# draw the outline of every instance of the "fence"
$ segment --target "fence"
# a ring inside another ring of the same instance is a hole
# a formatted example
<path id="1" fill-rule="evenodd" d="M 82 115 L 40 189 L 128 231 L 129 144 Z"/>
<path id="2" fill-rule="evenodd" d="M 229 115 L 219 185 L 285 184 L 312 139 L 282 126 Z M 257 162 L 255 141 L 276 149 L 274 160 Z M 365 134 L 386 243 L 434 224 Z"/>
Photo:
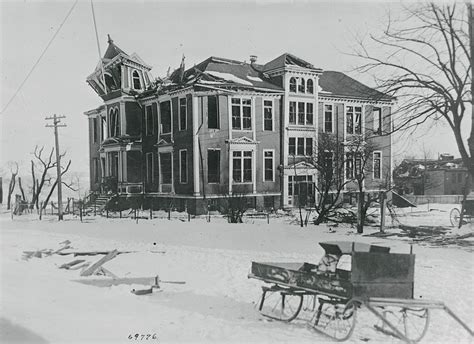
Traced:
<path id="1" fill-rule="evenodd" d="M 461 195 L 401 195 L 405 198 L 411 202 L 416 204 L 417 205 L 425 204 L 430 203 L 453 204 L 458 204 L 462 202 L 463 196 Z"/>

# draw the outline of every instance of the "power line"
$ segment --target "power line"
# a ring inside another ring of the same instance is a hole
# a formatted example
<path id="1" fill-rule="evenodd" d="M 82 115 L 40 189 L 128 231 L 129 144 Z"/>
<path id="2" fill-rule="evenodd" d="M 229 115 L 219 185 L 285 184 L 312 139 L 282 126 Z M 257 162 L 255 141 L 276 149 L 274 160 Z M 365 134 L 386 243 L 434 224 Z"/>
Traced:
<path id="1" fill-rule="evenodd" d="M 18 88 L 0 113 L 1 114 L 3 114 L 17 95 L 31 75 L 36 67 L 39 63 L 54 40 L 63 26 L 77 4 L 78 0 L 76 0 L 68 12 L 58 28 L 36 61 Z"/>

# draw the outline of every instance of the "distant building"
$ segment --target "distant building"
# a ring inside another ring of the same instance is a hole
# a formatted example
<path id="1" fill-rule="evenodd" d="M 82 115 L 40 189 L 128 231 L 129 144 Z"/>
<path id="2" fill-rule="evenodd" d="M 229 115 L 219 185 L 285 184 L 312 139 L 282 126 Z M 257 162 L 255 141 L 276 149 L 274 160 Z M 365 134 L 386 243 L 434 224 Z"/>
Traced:
<path id="1" fill-rule="evenodd" d="M 150 68 L 138 55 L 125 53 L 109 38 L 107 52 L 87 81 L 104 102 L 101 106 L 86 112 L 89 122 L 89 141 L 91 190 L 104 193 L 110 191 L 129 196 L 143 194 L 153 207 L 169 206 L 171 200 L 193 213 L 205 213 L 208 206 L 234 194 L 246 196 L 251 207 L 262 208 L 294 207 L 302 197 L 296 197 L 298 192 L 314 193 L 314 186 L 318 177 L 316 169 L 309 162 L 319 133 L 325 132 L 337 136 L 341 142 L 349 142 L 354 135 L 373 133 L 372 140 L 380 147 L 369 162 L 374 167 L 365 180 L 365 189 L 376 192 L 380 186 L 382 178 L 391 172 L 391 138 L 387 134 L 391 129 L 391 110 L 393 98 L 372 89 L 340 72 L 324 71 L 293 55 L 285 53 L 265 64 L 257 64 L 255 56 L 251 56 L 250 63 L 216 57 L 210 57 L 189 69 L 185 69 L 184 57 L 180 67 L 171 74 L 158 80 L 151 80 Z M 354 170 L 358 165 L 357 156 L 347 156 L 347 172 L 343 178 L 354 176 Z"/>
<path id="2" fill-rule="evenodd" d="M 465 187 L 465 179 L 468 174 L 467 169 L 463 166 L 462 159 L 455 159 L 453 155 L 447 154 L 441 154 L 438 159 L 404 159 L 401 164 L 394 169 L 393 174 L 393 178 L 395 185 L 395 190 L 400 194 L 427 195 L 462 195 Z"/>

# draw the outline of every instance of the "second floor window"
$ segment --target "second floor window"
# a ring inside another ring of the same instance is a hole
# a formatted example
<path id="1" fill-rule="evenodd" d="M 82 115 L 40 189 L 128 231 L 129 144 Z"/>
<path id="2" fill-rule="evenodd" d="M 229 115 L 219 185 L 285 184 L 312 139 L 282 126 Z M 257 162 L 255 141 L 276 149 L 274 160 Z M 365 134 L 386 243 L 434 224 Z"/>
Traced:
<path id="1" fill-rule="evenodd" d="M 293 137 L 289 137 L 289 147 L 288 154 L 291 156 L 311 156 L 313 152 L 313 139 L 311 138 L 305 138 L 301 137 L 297 138 Z"/>
<path id="2" fill-rule="evenodd" d="M 298 88 L 298 92 L 301 93 L 305 93 L 305 79 L 303 78 L 299 78 Z"/>
<path id="3" fill-rule="evenodd" d="M 373 131 L 374 129 L 374 134 L 379 135 L 383 134 L 382 133 L 382 118 L 381 109 L 379 108 L 374 108 L 373 111 L 373 116 L 374 126 Z"/>
<path id="4" fill-rule="evenodd" d="M 297 92 L 297 83 L 296 78 L 292 77 L 291 79 L 290 77 L 289 87 L 289 91 L 295 93 Z"/>
<path id="5" fill-rule="evenodd" d="M 146 128 L 145 130 L 147 137 L 148 135 L 152 135 L 155 133 L 156 119 L 153 113 L 153 109 L 151 105 L 145 107 L 145 124 Z"/>
<path id="6" fill-rule="evenodd" d="M 273 131 L 273 101 L 264 100 L 264 130 L 267 131 Z"/>
<path id="7" fill-rule="evenodd" d="M 141 88 L 141 83 L 140 76 L 138 72 L 139 71 L 134 70 L 132 73 L 132 84 L 134 89 L 136 90 L 140 90 Z"/>
<path id="8" fill-rule="evenodd" d="M 114 109 L 111 109 L 109 113 L 109 136 L 111 137 L 115 137 L 120 136 L 120 119 L 118 107 Z"/>
<path id="9" fill-rule="evenodd" d="M 232 101 L 232 129 L 237 130 L 252 130 L 251 103 L 251 99 L 247 99 L 233 98 Z"/>
<path id="10" fill-rule="evenodd" d="M 348 106 L 346 110 L 346 133 L 349 134 L 361 134 L 361 127 L 362 111 L 362 107 L 354 106 Z"/>
<path id="11" fill-rule="evenodd" d="M 219 120 L 219 116 L 217 102 L 218 99 L 217 96 L 209 96 L 207 97 L 208 105 L 208 128 L 211 129 L 219 129 L 220 125 Z"/>
<path id="12" fill-rule="evenodd" d="M 179 100 L 179 130 L 186 130 L 187 122 L 187 103 L 186 98 L 182 98 L 180 99 Z"/>
<path id="13" fill-rule="evenodd" d="M 289 102 L 289 124 L 296 125 L 313 125 L 314 119 L 313 103 L 297 102 Z"/>
<path id="14" fill-rule="evenodd" d="M 382 172 L 381 169 L 381 152 L 374 152 L 373 155 L 373 178 L 376 179 L 381 179 Z"/>
<path id="15" fill-rule="evenodd" d="M 313 81 L 312 79 L 309 79 L 308 78 L 306 87 L 307 93 L 312 94 L 313 94 L 314 90 Z"/>
<path id="16" fill-rule="evenodd" d="M 361 153 L 348 152 L 347 154 L 346 152 L 346 158 L 345 162 L 346 166 L 346 179 L 350 179 L 359 178 L 362 172 L 362 157 Z"/>
<path id="17" fill-rule="evenodd" d="M 332 133 L 333 131 L 333 106 L 331 105 L 324 105 L 324 131 L 328 133 Z"/>
<path id="18" fill-rule="evenodd" d="M 160 102 L 160 111 L 161 129 L 161 133 L 164 134 L 171 133 L 171 103 L 170 101 Z"/>
<path id="19" fill-rule="evenodd" d="M 239 183 L 252 182 L 252 151 L 233 151 L 233 168 L 232 170 L 233 174 L 233 181 Z"/>

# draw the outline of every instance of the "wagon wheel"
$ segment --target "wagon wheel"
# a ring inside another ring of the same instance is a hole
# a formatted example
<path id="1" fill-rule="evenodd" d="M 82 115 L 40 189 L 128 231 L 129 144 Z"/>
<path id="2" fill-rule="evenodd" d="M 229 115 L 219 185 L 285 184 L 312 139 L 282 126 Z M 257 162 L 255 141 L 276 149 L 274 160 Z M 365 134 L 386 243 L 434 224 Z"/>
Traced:
<path id="1" fill-rule="evenodd" d="M 261 314 L 269 318 L 281 321 L 289 322 L 295 319 L 298 315 L 302 307 L 303 301 L 303 295 L 284 290 L 272 290 L 270 287 L 263 290 L 262 298 L 260 301 L 259 310 Z"/>
<path id="2" fill-rule="evenodd" d="M 319 307 L 315 314 L 313 326 L 317 331 L 321 332 L 337 341 L 345 341 L 351 336 L 355 328 L 357 309 L 360 306 L 358 302 L 354 301 L 350 301 L 346 304 L 324 300 L 320 300 Z"/>
<path id="3" fill-rule="evenodd" d="M 459 209 L 457 208 L 453 208 L 450 213 L 450 219 L 451 225 L 457 228 L 459 225 L 460 220 L 461 218 L 461 214 Z"/>
<path id="4" fill-rule="evenodd" d="M 417 342 L 421 340 L 427 332 L 430 318 L 429 310 L 425 308 L 408 308 L 404 307 L 400 308 L 393 308 L 384 308 L 383 313 L 384 318 L 390 322 L 405 338 L 411 342 Z M 398 337 L 400 337 L 383 324 L 380 326 L 375 327 L 386 334 L 388 334 Z"/>

